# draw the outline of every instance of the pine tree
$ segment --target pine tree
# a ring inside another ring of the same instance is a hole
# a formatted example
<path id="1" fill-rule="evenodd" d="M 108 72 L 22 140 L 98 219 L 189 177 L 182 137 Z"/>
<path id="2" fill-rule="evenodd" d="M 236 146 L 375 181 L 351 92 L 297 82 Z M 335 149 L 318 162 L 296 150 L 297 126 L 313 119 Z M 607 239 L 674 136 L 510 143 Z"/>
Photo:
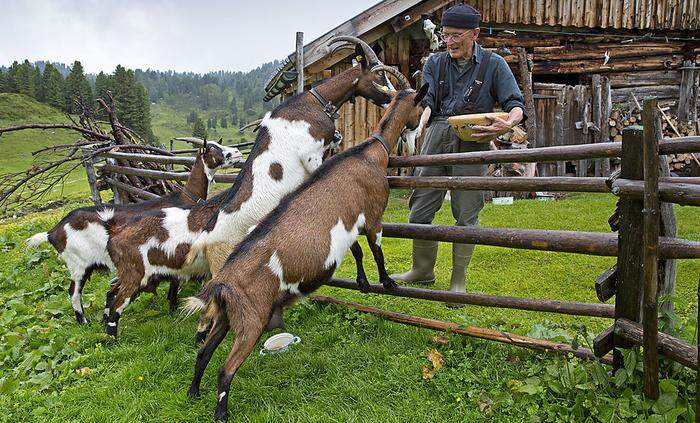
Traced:
<path id="1" fill-rule="evenodd" d="M 238 118 L 238 110 L 237 105 L 236 98 L 234 97 L 231 102 L 230 108 L 231 110 L 231 119 L 232 125 L 236 125 L 239 119 Z"/>
<path id="2" fill-rule="evenodd" d="M 35 98 L 36 94 L 35 89 L 34 72 L 33 67 L 27 59 L 18 67 L 15 77 L 17 88 L 19 93 L 26 95 L 30 97 Z"/>
<path id="3" fill-rule="evenodd" d="M 83 67 L 79 61 L 75 61 L 65 82 L 65 97 L 66 111 L 69 113 L 73 113 L 77 112 L 74 108 L 74 98 L 81 98 L 85 104 L 92 104 L 92 91 L 90 86 L 84 73 Z"/>
<path id="4" fill-rule="evenodd" d="M 212 124 L 212 128 L 215 129 L 217 128 L 217 117 L 215 116 L 214 115 L 211 119 Z"/>
<path id="5" fill-rule="evenodd" d="M 35 97 L 37 101 L 41 102 L 45 102 L 45 90 L 43 85 L 43 81 L 41 72 L 38 66 L 34 66 L 33 77 L 32 75 L 33 80 L 33 84 L 35 88 Z"/>
<path id="6" fill-rule="evenodd" d="M 17 93 L 18 91 L 17 81 L 16 80 L 20 65 L 17 61 L 14 61 L 7 73 L 6 78 L 5 84 L 6 88 L 6 92 L 11 93 Z"/>
<path id="7" fill-rule="evenodd" d="M 107 100 L 108 97 L 106 92 L 111 90 L 109 77 L 102 71 L 96 76 L 95 85 L 95 98 L 101 98 Z"/>
<path id="8" fill-rule="evenodd" d="M 226 128 L 228 127 L 228 123 L 227 122 L 226 116 L 222 116 L 221 118 L 221 122 L 220 124 L 222 128 Z"/>
<path id="9" fill-rule="evenodd" d="M 193 136 L 202 139 L 206 139 L 207 137 L 207 132 L 204 126 L 204 124 L 201 118 L 197 117 L 195 124 L 194 122 Z"/>
<path id="10" fill-rule="evenodd" d="M 193 124 L 195 123 L 197 119 L 197 115 L 195 111 L 193 109 L 188 115 L 187 119 L 187 123 L 189 124 Z"/>
<path id="11" fill-rule="evenodd" d="M 64 91 L 65 93 L 64 81 L 62 76 L 58 70 L 51 64 L 47 63 L 45 67 L 42 79 L 42 83 L 44 90 L 44 101 L 48 104 L 59 109 L 63 109 L 65 106 Z"/>

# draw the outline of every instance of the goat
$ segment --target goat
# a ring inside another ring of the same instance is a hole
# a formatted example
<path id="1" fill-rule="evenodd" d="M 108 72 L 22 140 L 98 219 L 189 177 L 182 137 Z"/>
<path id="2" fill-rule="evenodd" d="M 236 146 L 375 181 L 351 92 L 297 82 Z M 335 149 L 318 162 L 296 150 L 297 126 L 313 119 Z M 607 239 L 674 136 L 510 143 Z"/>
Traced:
<path id="1" fill-rule="evenodd" d="M 188 207 L 170 207 L 154 211 L 133 224 L 117 226 L 113 229 L 114 235 L 110 240 L 110 249 L 119 281 L 110 292 L 111 301 L 108 305 L 107 333 L 116 337 L 119 319 L 124 309 L 143 289 L 154 289 L 163 276 L 186 278 L 216 273 L 233 247 L 256 224 L 279 203 L 282 197 L 295 189 L 320 165 L 323 157 L 337 140 L 333 116 L 334 110 L 346 101 L 358 95 L 380 104 L 388 103 L 391 97 L 376 84 L 383 79 L 378 74 L 386 70 L 366 43 L 351 37 L 337 37 L 330 42 L 352 41 L 357 43 L 357 54 L 361 56 L 359 64 L 321 83 L 312 90 L 291 97 L 262 119 L 254 146 L 234 185 L 223 193 L 204 203 Z"/>
<path id="2" fill-rule="evenodd" d="M 26 240 L 27 246 L 36 246 L 48 240 L 69 269 L 71 280 L 69 294 L 78 324 L 87 324 L 82 303 L 82 292 L 93 271 L 98 270 L 115 270 L 107 248 L 110 235 L 108 231 L 108 221 L 112 224 L 129 218 L 139 213 L 164 207 L 192 204 L 207 198 L 209 183 L 213 178 L 214 172 L 219 168 L 231 166 L 243 160 L 243 156 L 238 149 L 224 146 L 218 143 L 205 141 L 201 148 L 185 185 L 180 190 L 160 198 L 135 204 L 85 207 L 76 209 L 67 214 L 60 222 L 47 232 L 38 233 Z M 168 295 L 171 312 L 176 308 L 177 282 L 173 283 Z"/>
<path id="3" fill-rule="evenodd" d="M 205 287 L 197 297 L 190 297 L 184 307 L 186 315 L 202 309 L 215 324 L 197 355 L 194 377 L 187 395 L 198 398 L 202 375 L 214 351 L 231 328 L 236 332 L 233 347 L 218 375 L 218 397 L 215 419 L 227 420 L 227 404 L 231 381 L 235 373 L 250 353 L 276 308 L 288 304 L 296 298 L 311 293 L 330 278 L 349 247 L 357 263 L 357 282 L 364 290 L 369 286 L 362 264 L 362 250 L 357 240 L 360 230 L 364 231 L 378 269 L 381 283 L 389 289 L 397 285 L 386 272 L 381 244 L 381 218 L 388 202 L 389 190 L 386 173 L 390 151 L 394 151 L 399 136 L 405 128 L 414 129 L 418 127 L 423 108 L 420 104 L 429 87 L 425 84 L 419 91 L 403 90 L 395 94 L 374 135 L 363 143 L 329 159 L 302 185 L 279 204 L 234 250 L 219 273 Z"/>

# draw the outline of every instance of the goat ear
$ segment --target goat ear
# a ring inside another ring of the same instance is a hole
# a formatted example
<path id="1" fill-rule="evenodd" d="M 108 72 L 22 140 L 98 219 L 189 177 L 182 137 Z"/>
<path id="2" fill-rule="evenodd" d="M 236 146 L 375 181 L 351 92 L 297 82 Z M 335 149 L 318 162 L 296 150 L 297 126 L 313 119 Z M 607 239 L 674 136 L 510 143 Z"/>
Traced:
<path id="1" fill-rule="evenodd" d="M 366 69 L 368 66 L 366 58 L 363 50 L 362 48 L 358 43 L 355 48 L 355 52 L 354 59 L 361 65 L 363 69 Z"/>
<path id="2" fill-rule="evenodd" d="M 429 84 L 426 83 L 422 85 L 422 86 L 416 95 L 414 99 L 414 105 L 418 105 L 420 103 L 427 93 L 429 88 Z"/>

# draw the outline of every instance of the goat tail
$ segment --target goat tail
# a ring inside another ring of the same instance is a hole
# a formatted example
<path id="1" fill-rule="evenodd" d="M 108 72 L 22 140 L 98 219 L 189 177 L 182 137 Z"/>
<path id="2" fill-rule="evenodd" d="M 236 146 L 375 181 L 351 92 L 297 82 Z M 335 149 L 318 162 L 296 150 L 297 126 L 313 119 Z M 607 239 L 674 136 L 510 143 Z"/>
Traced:
<path id="1" fill-rule="evenodd" d="M 181 307 L 180 306 L 182 319 L 190 318 L 189 317 L 199 312 L 206 307 L 206 303 L 201 299 L 197 296 L 192 296 L 185 299 Z"/>
<path id="2" fill-rule="evenodd" d="M 34 235 L 30 237 L 25 240 L 25 244 L 30 247 L 35 247 L 43 243 L 48 242 L 48 232 L 42 232 Z"/>
<path id="3" fill-rule="evenodd" d="M 183 302 L 181 309 L 183 320 L 198 312 L 203 312 L 205 320 L 210 320 L 215 316 L 219 314 L 219 310 L 224 310 L 227 303 L 235 303 L 235 297 L 232 292 L 226 284 L 212 281 L 205 285 L 202 291 L 196 296 L 186 298 Z"/>

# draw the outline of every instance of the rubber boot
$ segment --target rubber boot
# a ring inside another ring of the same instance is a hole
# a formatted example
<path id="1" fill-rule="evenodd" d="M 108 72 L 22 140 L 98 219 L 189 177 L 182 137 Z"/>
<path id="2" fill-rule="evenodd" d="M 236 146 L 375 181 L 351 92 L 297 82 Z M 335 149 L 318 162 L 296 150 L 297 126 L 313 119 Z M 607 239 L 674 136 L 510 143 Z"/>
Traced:
<path id="1" fill-rule="evenodd" d="M 452 272 L 450 284 L 450 292 L 466 292 L 466 277 L 467 269 L 473 253 L 475 246 L 474 244 L 464 244 L 452 243 Z M 464 306 L 464 304 L 456 303 L 446 303 L 447 306 L 451 308 L 460 308 Z"/>
<path id="2" fill-rule="evenodd" d="M 398 273 L 390 275 L 392 279 L 406 283 L 426 285 L 434 284 L 435 280 L 434 268 L 437 256 L 438 246 L 438 242 L 434 241 L 414 239 L 412 245 L 412 267 L 410 271 L 403 273 Z"/>

